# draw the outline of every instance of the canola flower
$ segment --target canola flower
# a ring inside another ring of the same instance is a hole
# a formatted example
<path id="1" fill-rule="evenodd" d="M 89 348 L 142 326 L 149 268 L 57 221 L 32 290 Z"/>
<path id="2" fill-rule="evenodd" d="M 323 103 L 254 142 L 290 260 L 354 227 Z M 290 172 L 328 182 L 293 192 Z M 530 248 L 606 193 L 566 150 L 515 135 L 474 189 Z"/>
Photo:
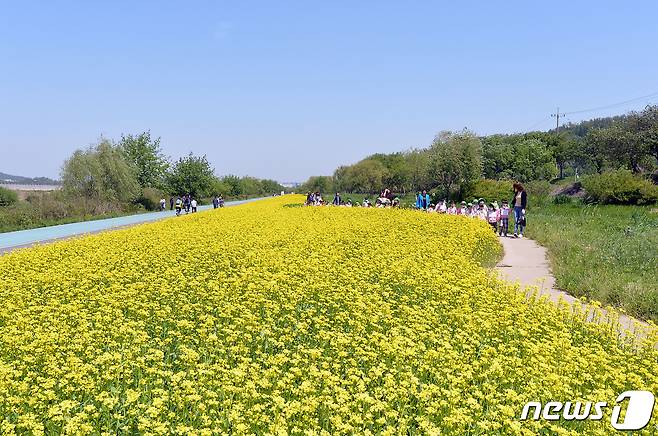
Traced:
<path id="1" fill-rule="evenodd" d="M 658 356 L 655 349 L 620 337 L 612 322 L 585 323 L 586 314 L 525 295 L 514 286 L 501 281 L 481 266 L 500 253 L 500 246 L 486 223 L 455 216 L 425 214 L 403 210 L 285 207 L 302 201 L 301 197 L 285 196 L 236 207 L 192 215 L 18 251 L 0 257 L 0 433 L 132 434 L 521 434 L 606 434 L 612 432 L 607 417 L 600 421 L 519 421 L 522 408 L 527 401 L 609 401 L 627 389 L 658 391 Z M 645 432 L 657 429 L 653 421 Z"/>

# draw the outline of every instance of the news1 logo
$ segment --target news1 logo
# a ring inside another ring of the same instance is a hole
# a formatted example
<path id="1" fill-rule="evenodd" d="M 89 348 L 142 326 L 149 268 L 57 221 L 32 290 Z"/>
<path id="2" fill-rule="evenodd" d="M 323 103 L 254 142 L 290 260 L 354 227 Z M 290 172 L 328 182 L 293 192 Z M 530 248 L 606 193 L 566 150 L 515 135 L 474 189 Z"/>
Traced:
<path id="1" fill-rule="evenodd" d="M 520 420 L 530 419 L 537 420 L 541 418 L 550 421 L 562 419 L 569 421 L 576 420 L 601 420 L 604 415 L 603 410 L 608 406 L 607 402 L 566 402 L 550 401 L 543 405 L 539 402 L 527 402 L 523 408 Z M 617 430 L 641 430 L 650 422 L 654 406 L 655 400 L 653 393 L 646 391 L 625 391 L 616 398 L 616 404 L 613 408 L 611 418 L 611 426 Z M 628 399 L 623 422 L 620 421 L 622 405 Z M 532 408 L 532 415 L 529 414 Z"/>

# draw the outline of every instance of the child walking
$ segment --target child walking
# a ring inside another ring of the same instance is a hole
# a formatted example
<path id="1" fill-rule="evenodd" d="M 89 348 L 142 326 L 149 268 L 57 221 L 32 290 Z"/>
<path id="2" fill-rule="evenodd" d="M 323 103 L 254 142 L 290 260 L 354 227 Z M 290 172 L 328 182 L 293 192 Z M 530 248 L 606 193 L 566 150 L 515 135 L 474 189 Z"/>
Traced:
<path id="1" fill-rule="evenodd" d="M 507 237 L 508 235 L 508 230 L 510 210 L 507 200 L 502 200 L 502 204 L 500 210 L 500 220 L 499 235 Z"/>
<path id="2" fill-rule="evenodd" d="M 499 211 L 494 207 L 493 203 L 490 203 L 490 205 L 489 209 L 487 213 L 487 219 L 488 223 L 493 227 L 494 233 L 498 233 L 498 223 L 500 219 Z"/>
<path id="3" fill-rule="evenodd" d="M 457 213 L 458 215 L 467 216 L 469 215 L 469 207 L 468 209 L 467 204 L 465 201 L 461 201 L 460 207 L 457 211 Z"/>

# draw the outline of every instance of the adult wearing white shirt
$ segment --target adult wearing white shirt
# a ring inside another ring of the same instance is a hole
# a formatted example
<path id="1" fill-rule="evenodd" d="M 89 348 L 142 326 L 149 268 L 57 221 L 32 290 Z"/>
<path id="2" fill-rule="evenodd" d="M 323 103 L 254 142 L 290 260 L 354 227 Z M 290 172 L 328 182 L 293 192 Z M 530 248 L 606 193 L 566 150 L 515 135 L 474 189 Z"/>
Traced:
<path id="1" fill-rule="evenodd" d="M 196 199 L 192 199 L 191 201 L 191 205 L 192 213 L 198 212 L 197 211 L 197 203 Z"/>

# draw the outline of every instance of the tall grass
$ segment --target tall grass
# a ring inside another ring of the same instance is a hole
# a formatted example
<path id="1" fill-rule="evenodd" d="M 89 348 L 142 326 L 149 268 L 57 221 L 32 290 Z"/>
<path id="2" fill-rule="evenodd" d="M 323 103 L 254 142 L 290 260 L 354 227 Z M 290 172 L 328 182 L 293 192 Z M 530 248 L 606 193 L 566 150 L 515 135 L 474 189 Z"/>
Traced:
<path id="1" fill-rule="evenodd" d="M 125 205 L 114 201 L 68 196 L 60 192 L 31 193 L 25 201 L 20 201 L 10 206 L 0 207 L 0 232 L 6 232 L 88 220 L 113 217 L 128 213 L 134 213 L 139 210 L 138 206 L 132 205 Z"/>
<path id="2" fill-rule="evenodd" d="M 618 306 L 634 316 L 658 322 L 658 209 L 654 206 L 613 206 L 566 204 L 542 204 L 529 210 L 527 234 L 547 248 L 558 287 L 576 296 L 581 296 Z"/>

